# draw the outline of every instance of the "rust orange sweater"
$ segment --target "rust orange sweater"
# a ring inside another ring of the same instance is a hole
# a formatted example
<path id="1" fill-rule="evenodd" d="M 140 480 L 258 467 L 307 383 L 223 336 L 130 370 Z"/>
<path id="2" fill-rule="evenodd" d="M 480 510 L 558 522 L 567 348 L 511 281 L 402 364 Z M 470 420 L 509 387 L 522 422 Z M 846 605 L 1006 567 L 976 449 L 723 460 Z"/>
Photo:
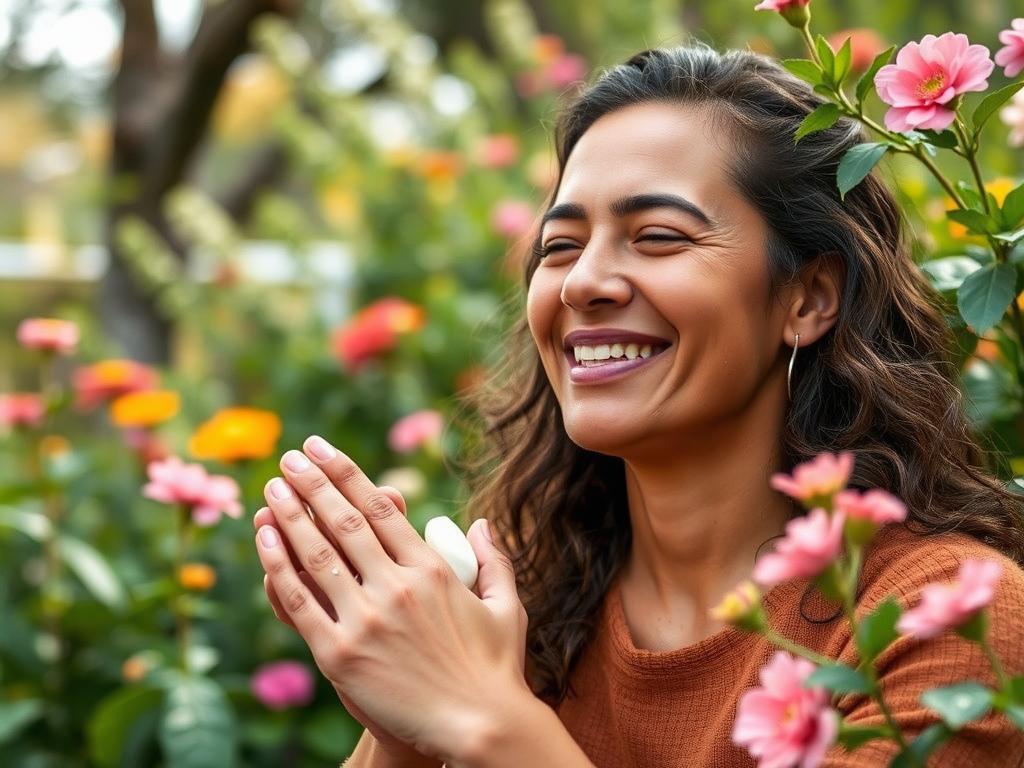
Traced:
<path id="1" fill-rule="evenodd" d="M 732 744 L 730 737 L 738 698 L 745 689 L 758 684 L 758 672 L 775 650 L 765 639 L 729 627 L 694 645 L 659 654 L 634 647 L 616 587 L 607 594 L 597 632 L 573 672 L 573 693 L 556 708 L 564 724 L 598 768 L 741 768 L 755 765 L 748 753 Z M 990 548 L 958 533 L 919 537 L 895 525 L 880 531 L 865 560 L 859 611 L 869 611 L 890 594 L 906 605 L 915 605 L 924 584 L 954 580 L 962 559 L 994 558 L 1004 567 L 990 615 L 990 641 L 1010 675 L 1024 674 L 1024 571 Z M 879 658 L 880 683 L 892 710 L 906 732 L 913 734 L 936 720 L 918 701 L 923 689 L 969 680 L 995 683 L 989 666 L 978 647 L 949 632 L 927 642 L 901 637 Z M 834 611 L 817 597 L 805 595 L 807 583 L 790 582 L 773 588 L 764 598 L 770 621 L 778 633 L 823 655 L 856 665 L 857 657 L 845 619 L 826 620 Z M 954 741 L 936 751 L 928 765 L 946 768 L 1019 768 L 1024 766 L 1024 734 L 1001 716 L 992 715 L 961 730 Z M 837 746 L 825 758 L 827 768 L 887 766 L 892 753 L 886 743 L 875 741 L 849 753 Z M 879 709 L 863 696 L 847 695 L 838 701 L 838 709 L 849 723 L 881 724 Z"/>

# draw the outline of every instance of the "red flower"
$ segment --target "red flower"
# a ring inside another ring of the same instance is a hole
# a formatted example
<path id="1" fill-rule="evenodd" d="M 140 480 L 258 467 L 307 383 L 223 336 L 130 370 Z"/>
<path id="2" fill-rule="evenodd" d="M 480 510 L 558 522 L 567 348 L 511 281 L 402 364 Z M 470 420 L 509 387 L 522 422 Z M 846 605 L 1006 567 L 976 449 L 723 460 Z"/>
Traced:
<path id="1" fill-rule="evenodd" d="M 83 410 L 91 409 L 100 403 L 128 393 L 151 389 L 156 386 L 159 374 L 152 368 L 132 360 L 118 359 L 110 359 L 77 368 L 72 375 L 72 384 L 76 394 L 76 407 Z"/>
<path id="2" fill-rule="evenodd" d="M 420 330 L 425 321 L 423 308 L 397 297 L 386 297 L 371 304 L 356 315 L 350 323 L 337 329 L 333 336 L 333 346 L 336 354 L 349 369 L 357 369 L 368 360 L 393 348 L 397 343 L 399 334 Z"/>
<path id="3" fill-rule="evenodd" d="M 6 428 L 17 427 L 29 427 L 41 425 L 45 416 L 46 409 L 44 401 L 41 395 L 37 393 L 12 393 L 8 394 L 0 394 L 0 427 Z"/>

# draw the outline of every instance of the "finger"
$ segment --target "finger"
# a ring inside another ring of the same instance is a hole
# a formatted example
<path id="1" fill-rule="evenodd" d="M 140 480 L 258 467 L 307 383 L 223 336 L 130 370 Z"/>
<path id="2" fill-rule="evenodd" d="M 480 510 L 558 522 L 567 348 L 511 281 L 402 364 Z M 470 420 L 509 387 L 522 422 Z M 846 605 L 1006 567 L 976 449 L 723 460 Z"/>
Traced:
<path id="1" fill-rule="evenodd" d="M 415 565 L 430 558 L 430 553 L 417 532 L 409 523 L 391 497 L 377 488 L 352 460 L 317 436 L 311 436 L 304 444 L 305 455 L 316 465 L 311 469 L 292 471 L 285 460 L 293 461 L 297 452 L 289 452 L 282 461 L 282 467 L 290 482 L 295 485 L 317 515 L 323 518 L 355 569 L 366 579 L 377 569 L 382 569 L 381 556 L 404 565 Z"/>
<path id="2" fill-rule="evenodd" d="M 281 535 L 283 543 L 288 552 L 296 571 L 302 572 L 302 566 L 291 545 L 287 538 L 281 533 L 280 528 L 274 515 L 272 510 L 268 507 L 262 507 L 254 514 L 254 527 L 257 530 L 265 525 L 273 526 Z"/>
<path id="3" fill-rule="evenodd" d="M 285 611 L 280 599 L 269 577 L 270 576 L 264 575 L 263 584 L 265 593 L 273 611 L 277 619 L 283 623 L 294 628 L 294 625 Z"/>
<path id="4" fill-rule="evenodd" d="M 390 499 L 395 505 L 401 514 L 406 517 L 408 516 L 407 505 L 403 495 L 399 490 L 391 486 L 384 485 L 377 487 L 379 491 Z"/>
<path id="5" fill-rule="evenodd" d="M 282 620 L 294 626 L 308 644 L 315 656 L 327 641 L 331 629 L 336 625 L 295 569 L 284 547 L 278 530 L 271 526 L 263 526 L 256 533 L 256 543 L 258 556 L 265 571 L 268 585 L 268 595 L 272 591 L 276 596 L 276 603 L 283 615 Z"/>
<path id="6" fill-rule="evenodd" d="M 496 547 L 491 538 L 487 519 L 479 519 L 473 523 L 468 532 L 467 537 L 476 554 L 480 568 L 475 589 L 483 601 L 489 604 L 493 611 L 508 615 L 521 611 L 522 607 L 517 591 L 513 566 L 509 558 Z"/>
<path id="7" fill-rule="evenodd" d="M 326 537 L 311 517 L 305 504 L 288 482 L 278 476 L 267 483 L 263 493 L 278 525 L 264 525 L 259 532 L 261 536 L 271 531 L 278 542 L 274 545 L 287 555 L 289 550 L 280 543 L 287 542 L 295 556 L 288 558 L 293 571 L 306 571 L 324 588 L 335 605 L 349 597 L 358 586 L 353 578 L 337 579 L 340 574 L 348 575 L 348 566 L 333 542 Z M 278 586 L 278 594 L 285 597 Z"/>

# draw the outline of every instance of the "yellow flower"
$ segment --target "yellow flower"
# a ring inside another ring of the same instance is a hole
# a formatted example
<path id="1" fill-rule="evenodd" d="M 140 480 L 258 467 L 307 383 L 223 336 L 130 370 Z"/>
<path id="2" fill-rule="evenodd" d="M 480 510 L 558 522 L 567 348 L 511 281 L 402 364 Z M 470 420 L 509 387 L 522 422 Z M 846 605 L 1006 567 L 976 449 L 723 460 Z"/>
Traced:
<path id="1" fill-rule="evenodd" d="M 746 580 L 729 593 L 725 597 L 720 603 L 711 609 L 710 614 L 712 618 L 725 623 L 731 624 L 739 628 L 755 632 L 765 625 L 765 619 L 762 606 L 760 602 L 761 596 L 757 587 L 751 580 Z"/>
<path id="2" fill-rule="evenodd" d="M 987 193 L 992 195 L 997 205 L 1002 206 L 1007 196 L 1016 186 L 1013 180 L 1005 177 L 999 177 L 984 185 Z M 955 239 L 960 240 L 978 236 L 969 234 L 965 226 L 953 221 L 948 221 L 949 234 Z M 947 210 L 956 210 L 956 206 L 952 206 Z"/>
<path id="3" fill-rule="evenodd" d="M 196 458 L 232 462 L 245 459 L 262 459 L 273 453 L 281 431 L 281 421 L 275 413 L 266 410 L 244 407 L 222 409 L 198 428 L 189 441 L 189 452 Z"/>
<path id="4" fill-rule="evenodd" d="M 162 390 L 151 390 L 124 394 L 114 400 L 110 407 L 110 418 L 115 425 L 122 428 L 148 428 L 168 420 L 177 414 L 180 406 L 180 398 L 177 392 Z"/>
<path id="5" fill-rule="evenodd" d="M 196 591 L 207 591 L 215 584 L 217 578 L 215 569 L 207 564 L 199 563 L 184 563 L 178 571 L 178 582 L 186 589 Z"/>

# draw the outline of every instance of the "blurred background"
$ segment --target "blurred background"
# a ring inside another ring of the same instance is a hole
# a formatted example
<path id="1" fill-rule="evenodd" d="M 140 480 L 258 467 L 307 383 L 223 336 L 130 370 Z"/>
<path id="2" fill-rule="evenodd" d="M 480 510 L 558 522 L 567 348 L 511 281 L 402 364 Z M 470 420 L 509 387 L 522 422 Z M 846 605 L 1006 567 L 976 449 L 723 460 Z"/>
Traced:
<path id="1" fill-rule="evenodd" d="M 303 643 L 271 616 L 248 523 L 282 452 L 318 432 L 352 455 L 375 481 L 400 488 L 418 527 L 435 514 L 459 515 L 460 484 L 452 465 L 466 436 L 457 405 L 500 350 L 500 335 L 517 309 L 521 257 L 555 170 L 549 133 L 562 94 L 639 49 L 694 39 L 791 57 L 803 56 L 800 37 L 774 13 L 753 11 L 754 0 L 86 0 L 0 0 L 0 764 L 14 768 L 72 767 L 333 766 L 348 754 L 360 732 L 314 669 Z M 838 44 L 853 35 L 855 69 L 889 46 L 953 29 L 992 49 L 1016 12 L 1010 1 L 812 0 L 813 28 Z M 1019 363 L 999 333 L 980 340 L 956 324 L 964 384 L 979 432 L 995 450 L 1008 481 L 1021 472 Z M 945 222 L 946 204 L 919 168 L 890 163 L 886 168 L 906 205 L 920 261 L 971 255 L 972 238 Z M 219 521 L 193 517 L 194 500 L 145 487 L 154 461 L 174 475 L 170 456 L 237 483 L 237 507 L 225 500 Z M 1020 182 L 1024 128 L 1009 115 L 990 124 L 982 160 L 1007 190 Z M 19 334 L 29 318 L 58 318 L 78 339 L 65 345 Z M 933 269 L 938 288 L 956 290 L 955 276 Z"/>

